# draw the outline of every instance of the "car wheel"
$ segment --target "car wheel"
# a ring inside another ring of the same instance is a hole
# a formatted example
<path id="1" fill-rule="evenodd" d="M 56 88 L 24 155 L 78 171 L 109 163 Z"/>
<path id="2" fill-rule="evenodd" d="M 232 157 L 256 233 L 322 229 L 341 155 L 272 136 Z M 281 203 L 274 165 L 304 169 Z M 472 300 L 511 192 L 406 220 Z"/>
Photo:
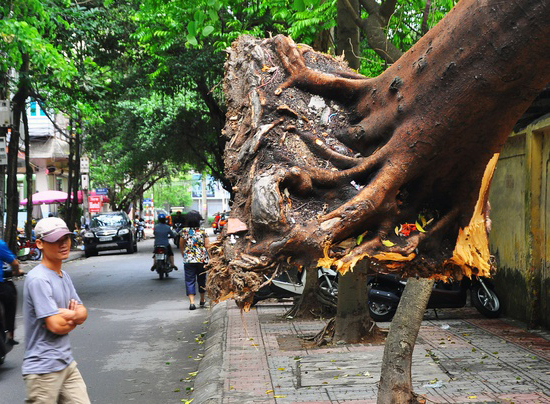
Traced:
<path id="1" fill-rule="evenodd" d="M 85 249 L 85 257 L 88 258 L 92 256 L 94 256 L 98 255 L 97 251 L 93 250 L 89 248 Z"/>

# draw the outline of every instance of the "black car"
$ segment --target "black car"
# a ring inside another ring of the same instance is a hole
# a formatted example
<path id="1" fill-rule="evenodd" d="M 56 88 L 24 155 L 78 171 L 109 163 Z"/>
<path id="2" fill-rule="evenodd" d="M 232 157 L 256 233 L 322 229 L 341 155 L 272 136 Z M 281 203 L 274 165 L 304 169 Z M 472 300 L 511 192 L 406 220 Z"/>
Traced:
<path id="1" fill-rule="evenodd" d="M 125 212 L 108 212 L 98 214 L 93 217 L 89 228 L 84 232 L 83 237 L 85 253 L 86 257 L 97 255 L 99 251 L 125 249 L 130 254 L 137 251 L 137 240 L 135 234 L 135 230 L 128 216 Z"/>

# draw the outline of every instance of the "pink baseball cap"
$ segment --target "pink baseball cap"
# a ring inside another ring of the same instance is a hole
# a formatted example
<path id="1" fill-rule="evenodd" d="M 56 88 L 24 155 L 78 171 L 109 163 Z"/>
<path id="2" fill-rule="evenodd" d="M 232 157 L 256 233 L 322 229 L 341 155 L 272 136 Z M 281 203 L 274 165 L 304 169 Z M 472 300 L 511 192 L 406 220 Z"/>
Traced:
<path id="1" fill-rule="evenodd" d="M 40 220 L 37 224 L 35 228 L 35 232 L 36 238 L 51 243 L 58 241 L 63 236 L 71 233 L 66 224 L 62 219 L 54 217 L 49 217 Z"/>

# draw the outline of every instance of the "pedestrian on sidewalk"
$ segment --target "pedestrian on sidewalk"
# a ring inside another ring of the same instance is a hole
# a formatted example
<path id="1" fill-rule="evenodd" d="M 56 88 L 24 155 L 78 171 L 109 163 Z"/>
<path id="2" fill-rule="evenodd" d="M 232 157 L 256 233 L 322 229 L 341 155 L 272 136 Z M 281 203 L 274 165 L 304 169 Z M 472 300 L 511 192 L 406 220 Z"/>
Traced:
<path id="1" fill-rule="evenodd" d="M 0 270 L 0 301 L 3 305 L 5 310 L 6 325 L 5 323 L 6 330 L 0 330 L 0 332 L 6 331 L 8 350 L 15 345 L 20 343 L 14 339 L 15 322 L 17 302 L 17 290 L 12 280 L 4 277 L 4 271 Z M 20 270 L 19 262 L 3 240 L 0 240 L 0 260 L 10 265 L 12 272 L 12 277 L 19 276 L 24 273 Z"/>
<path id="2" fill-rule="evenodd" d="M 68 334 L 87 319 L 87 312 L 78 295 L 68 274 L 61 269 L 63 260 L 68 258 L 71 246 L 70 231 L 62 218 L 49 217 L 39 221 L 35 229 L 37 240 L 37 246 L 43 253 L 42 262 L 28 273 L 24 286 L 23 314 L 25 325 L 25 336 L 26 348 L 22 367 L 22 371 L 26 386 L 26 403 L 46 404 L 59 403 L 90 404 L 86 386 L 74 360 Z"/>
<path id="3" fill-rule="evenodd" d="M 181 230 L 180 245 L 180 250 L 183 257 L 186 288 L 186 293 L 190 301 L 190 310 L 196 310 L 195 297 L 198 286 L 200 297 L 200 308 L 205 307 L 205 299 L 206 271 L 204 267 L 208 260 L 207 248 L 209 247 L 209 241 L 205 229 L 200 227 L 201 222 L 203 219 L 199 212 L 195 211 L 191 211 L 186 216 L 186 226 Z"/>

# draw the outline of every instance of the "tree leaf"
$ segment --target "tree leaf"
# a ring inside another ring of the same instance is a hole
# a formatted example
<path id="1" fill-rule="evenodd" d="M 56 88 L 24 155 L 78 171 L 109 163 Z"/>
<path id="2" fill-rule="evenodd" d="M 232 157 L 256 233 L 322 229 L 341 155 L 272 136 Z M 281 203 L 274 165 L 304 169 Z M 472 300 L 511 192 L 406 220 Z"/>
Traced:
<path id="1" fill-rule="evenodd" d="M 362 243 L 364 235 L 362 234 L 358 236 L 357 239 L 356 244 L 359 245 Z"/>
<path id="2" fill-rule="evenodd" d="M 205 38 L 206 37 L 211 34 L 214 30 L 214 27 L 209 25 L 203 28 L 202 34 Z"/>
<path id="3" fill-rule="evenodd" d="M 196 38 L 194 37 L 196 36 L 188 35 L 187 38 L 187 40 L 191 45 L 196 46 L 198 45 L 198 42 Z"/>
<path id="4" fill-rule="evenodd" d="M 292 6 L 293 9 L 299 12 L 301 12 L 305 11 L 305 5 L 304 0 L 295 0 Z"/>
<path id="5" fill-rule="evenodd" d="M 419 232 L 424 233 L 425 233 L 425 231 L 421 225 L 417 222 L 415 222 L 416 227 Z"/>
<path id="6" fill-rule="evenodd" d="M 391 247 L 395 245 L 396 244 L 388 240 L 382 240 L 382 243 L 384 246 Z"/>

